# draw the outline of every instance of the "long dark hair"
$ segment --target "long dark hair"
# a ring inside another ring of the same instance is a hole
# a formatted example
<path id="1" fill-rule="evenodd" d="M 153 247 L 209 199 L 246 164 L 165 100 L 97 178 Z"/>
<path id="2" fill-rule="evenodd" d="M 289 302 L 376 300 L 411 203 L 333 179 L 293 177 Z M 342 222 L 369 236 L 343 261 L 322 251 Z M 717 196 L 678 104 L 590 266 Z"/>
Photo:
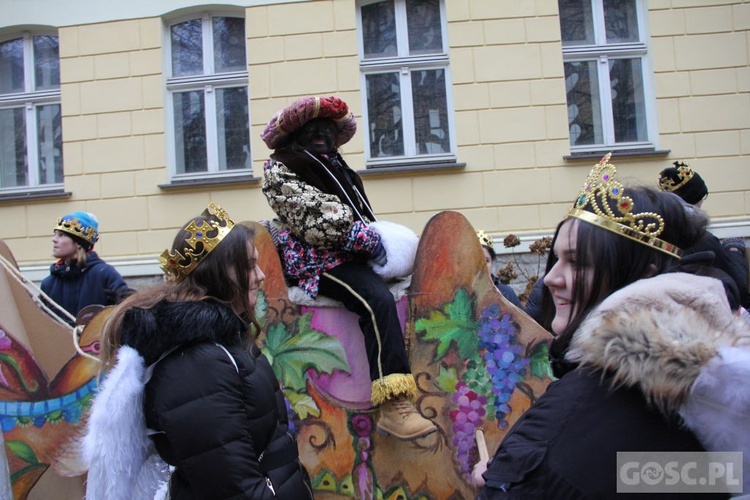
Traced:
<path id="1" fill-rule="evenodd" d="M 640 279 L 663 273 L 678 265 L 678 259 L 652 247 L 617 234 L 585 221 L 579 221 L 575 237 L 577 242 L 575 258 L 578 266 L 574 276 L 573 293 L 573 313 L 567 326 L 552 343 L 550 354 L 555 372 L 559 376 L 569 368 L 563 360 L 573 335 L 587 316 L 601 301 L 614 292 Z M 645 187 L 638 186 L 627 188 L 627 193 L 633 200 L 633 204 L 638 212 L 654 212 L 661 215 L 665 222 L 665 229 L 658 237 L 683 249 L 691 247 L 706 230 L 709 218 L 704 212 L 687 204 L 676 195 Z M 551 323 L 556 311 L 548 287 L 543 287 L 542 310 L 542 325 L 551 331 Z M 583 271 L 585 266 L 593 275 L 589 292 L 582 284 L 584 280 Z M 547 274 L 559 259 L 550 251 L 546 267 Z M 561 227 L 566 221 L 579 219 L 565 219 L 557 226 L 552 245 L 556 243 Z"/>
<path id="2" fill-rule="evenodd" d="M 260 326 L 254 314 L 254 309 L 249 301 L 249 274 L 254 270 L 248 257 L 248 244 L 253 248 L 255 234 L 253 228 L 237 223 L 214 249 L 190 274 L 178 283 L 168 282 L 136 292 L 118 305 L 108 318 L 103 328 L 101 357 L 104 371 L 114 364 L 117 350 L 121 343 L 121 329 L 123 318 L 130 308 L 141 308 L 150 309 L 161 301 L 176 302 L 201 301 L 207 299 L 213 299 L 229 304 L 248 326 L 253 325 L 256 334 L 260 332 Z M 193 221 L 199 226 L 206 220 L 212 220 L 214 216 L 199 216 L 191 219 L 179 230 L 171 248 L 172 252 L 179 250 L 183 253 L 187 245 L 186 240 L 193 235 L 184 229 Z M 211 231 L 206 236 L 215 236 Z"/>

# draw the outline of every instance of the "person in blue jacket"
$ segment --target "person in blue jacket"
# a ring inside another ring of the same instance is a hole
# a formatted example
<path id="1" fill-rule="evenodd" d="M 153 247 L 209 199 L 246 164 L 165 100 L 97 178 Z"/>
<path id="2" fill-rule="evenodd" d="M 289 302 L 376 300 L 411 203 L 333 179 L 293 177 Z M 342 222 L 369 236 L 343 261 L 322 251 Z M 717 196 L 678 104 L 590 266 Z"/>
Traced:
<path id="1" fill-rule="evenodd" d="M 50 274 L 41 282 L 41 290 L 56 303 L 52 307 L 55 312 L 69 323 L 74 323 L 58 308 L 61 307 L 74 318 L 85 307 L 91 305 L 112 305 L 131 291 L 126 282 L 115 268 L 100 258 L 94 250 L 94 246 L 99 239 L 98 220 L 93 214 L 86 212 L 74 212 L 58 218 L 54 228 L 53 245 L 53 256 L 58 260 L 50 266 Z"/>

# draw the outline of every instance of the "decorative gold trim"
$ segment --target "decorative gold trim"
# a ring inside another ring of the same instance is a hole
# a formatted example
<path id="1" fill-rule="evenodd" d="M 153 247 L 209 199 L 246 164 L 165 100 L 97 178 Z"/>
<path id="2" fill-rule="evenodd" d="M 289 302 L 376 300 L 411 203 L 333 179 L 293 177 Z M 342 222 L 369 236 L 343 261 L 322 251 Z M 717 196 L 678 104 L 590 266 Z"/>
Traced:
<path id="1" fill-rule="evenodd" d="M 649 236 L 631 229 L 626 226 L 583 210 L 571 210 L 567 216 L 572 217 L 591 223 L 602 228 L 630 239 L 653 247 L 676 258 L 681 258 L 683 253 L 681 249 L 676 246 L 658 238 Z"/>
<path id="2" fill-rule="evenodd" d="M 591 170 L 573 206 L 568 213 L 568 217 L 574 217 L 630 239 L 657 249 L 676 258 L 680 258 L 683 251 L 676 246 L 658 238 L 664 229 L 665 223 L 661 215 L 653 212 L 634 213 L 635 209 L 633 199 L 625 194 L 625 190 L 622 184 L 615 180 L 616 170 L 615 165 L 608 163 L 612 153 L 608 153 Z"/>

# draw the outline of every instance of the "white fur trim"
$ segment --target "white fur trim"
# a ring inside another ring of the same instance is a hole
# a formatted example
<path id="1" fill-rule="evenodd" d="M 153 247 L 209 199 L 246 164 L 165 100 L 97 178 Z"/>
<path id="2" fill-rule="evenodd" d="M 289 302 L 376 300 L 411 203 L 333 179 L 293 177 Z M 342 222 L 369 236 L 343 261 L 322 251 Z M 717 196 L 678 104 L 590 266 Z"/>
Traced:
<path id="1" fill-rule="evenodd" d="M 384 280 L 410 275 L 413 270 L 419 238 L 412 230 L 403 225 L 388 221 L 377 221 L 368 225 L 380 234 L 387 258 L 387 263 L 383 266 L 371 263 L 373 270 Z"/>
<path id="2" fill-rule="evenodd" d="M 743 453 L 743 491 L 750 492 L 750 347 L 721 347 L 718 354 L 704 366 L 692 387 L 688 399 L 679 411 L 685 423 L 696 435 L 708 451 L 739 451 Z"/>
<path id="3" fill-rule="evenodd" d="M 93 403 L 87 426 L 87 433 L 84 439 L 84 456 L 89 466 L 86 495 L 87 500 L 110 500 L 151 499 L 169 479 L 169 468 L 159 457 L 152 442 L 148 437 L 143 411 L 144 375 L 145 370 L 144 361 L 134 349 L 124 346 L 117 351 L 117 362 L 102 383 Z"/>

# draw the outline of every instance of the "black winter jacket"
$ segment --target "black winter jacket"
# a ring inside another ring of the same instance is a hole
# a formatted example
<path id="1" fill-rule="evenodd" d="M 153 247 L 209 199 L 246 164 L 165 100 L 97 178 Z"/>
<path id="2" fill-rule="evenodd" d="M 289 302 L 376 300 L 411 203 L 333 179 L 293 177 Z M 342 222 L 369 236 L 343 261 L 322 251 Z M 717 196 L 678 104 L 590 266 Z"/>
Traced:
<path id="1" fill-rule="evenodd" d="M 123 320 L 122 343 L 136 349 L 144 358 L 147 366 L 157 362 L 145 389 L 144 408 L 147 427 L 156 432 L 152 437 L 161 458 L 175 468 L 170 481 L 170 499 L 304 499 L 312 497 L 307 473 L 299 462 L 296 441 L 289 433 L 285 402 L 277 380 L 268 361 L 255 344 L 248 348 L 248 327 L 227 305 L 213 301 L 175 303 L 161 302 L 151 310 L 131 309 Z"/>
<path id="2" fill-rule="evenodd" d="M 714 426 L 708 418 L 722 412 L 742 414 L 731 396 L 724 398 L 700 392 L 694 400 L 691 391 L 706 367 L 719 360 L 718 349 L 731 345 L 746 345 L 750 337 L 746 323 L 729 309 L 722 284 L 715 279 L 682 273 L 667 273 L 638 281 L 613 293 L 597 306 L 577 329 L 565 353 L 565 363 L 570 370 L 548 386 L 547 390 L 517 421 L 503 440 L 483 476 L 486 482 L 479 499 L 509 499 L 712 498 L 729 498 L 727 493 L 618 494 L 617 452 L 704 452 L 707 446 L 714 450 L 737 451 L 727 436 L 741 435 L 745 427 L 733 428 L 726 423 Z M 719 434 L 715 427 L 728 428 Z"/>
<path id="3" fill-rule="evenodd" d="M 547 390 L 515 424 L 502 443 L 484 475 L 486 483 L 479 496 L 479 500 L 522 499 L 569 499 L 573 500 L 617 498 L 617 452 L 632 451 L 705 451 L 692 432 L 683 428 L 674 420 L 669 420 L 654 409 L 649 409 L 641 392 L 636 388 L 609 389 L 609 381 L 599 373 L 586 369 L 575 369 L 549 385 Z M 669 494 L 639 494 L 629 493 L 622 498 L 659 498 L 701 499 L 728 498 L 726 494 L 709 495 Z"/>

